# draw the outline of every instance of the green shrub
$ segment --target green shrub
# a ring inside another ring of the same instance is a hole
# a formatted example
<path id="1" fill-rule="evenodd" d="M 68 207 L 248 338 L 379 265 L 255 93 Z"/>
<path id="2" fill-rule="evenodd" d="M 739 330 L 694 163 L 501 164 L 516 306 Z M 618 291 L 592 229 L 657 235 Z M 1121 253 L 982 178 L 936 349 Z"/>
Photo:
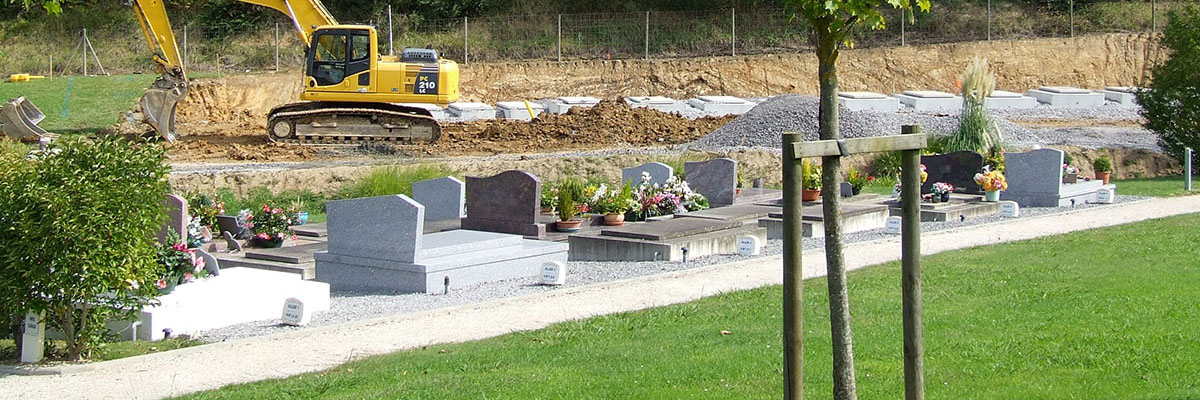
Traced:
<path id="1" fill-rule="evenodd" d="M 419 181 L 443 177 L 451 175 L 455 172 L 441 165 L 435 164 L 419 164 L 410 166 L 396 165 L 377 167 L 356 182 L 342 189 L 339 193 L 339 198 L 359 198 L 401 194 L 412 197 L 412 184 Z"/>
<path id="2" fill-rule="evenodd" d="M 896 180 L 900 173 L 902 161 L 902 153 L 898 151 L 881 153 L 869 164 L 869 173 L 885 181 L 892 180 Z"/>
<path id="3" fill-rule="evenodd" d="M 165 217 L 163 199 L 168 190 L 164 150 L 157 146 L 133 144 L 122 139 L 109 138 L 92 142 L 81 139 L 61 139 L 50 152 L 30 158 L 7 156 L 0 158 L 0 243 L 0 305 L 2 314 L 8 316 L 44 310 L 48 327 L 64 333 L 69 359 L 76 360 L 87 357 L 107 333 L 104 321 L 131 318 L 150 300 L 158 271 L 155 236 Z"/>
<path id="4" fill-rule="evenodd" d="M 945 152 L 966 151 L 972 151 L 983 154 L 993 151 L 999 151 L 1002 147 L 998 128 L 991 120 L 987 112 L 985 104 L 987 97 L 991 95 L 995 86 L 995 75 L 990 71 L 986 59 L 976 57 L 969 63 L 961 77 L 963 104 L 963 109 L 960 115 L 960 123 L 958 131 L 948 137 L 943 145 Z"/>
<path id="5" fill-rule="evenodd" d="M 1093 162 L 1093 170 L 1096 172 L 1112 172 L 1113 167 L 1111 161 L 1108 156 L 1102 155 Z"/>
<path id="6" fill-rule="evenodd" d="M 1145 127 L 1159 135 L 1159 145 L 1169 154 L 1182 161 L 1187 147 L 1200 150 L 1200 7 L 1193 4 L 1172 12 L 1163 34 L 1162 43 L 1168 50 L 1168 59 L 1152 70 L 1151 81 L 1147 88 L 1137 95 L 1142 108 L 1142 115 L 1146 118 Z"/>

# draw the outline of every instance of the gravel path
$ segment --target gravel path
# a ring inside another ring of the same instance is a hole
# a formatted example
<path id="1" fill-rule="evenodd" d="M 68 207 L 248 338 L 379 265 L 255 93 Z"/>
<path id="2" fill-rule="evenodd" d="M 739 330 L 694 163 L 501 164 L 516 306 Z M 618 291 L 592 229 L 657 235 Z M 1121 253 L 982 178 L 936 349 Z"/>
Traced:
<path id="1" fill-rule="evenodd" d="M 557 288 L 538 285 L 537 279 L 531 277 L 456 288 L 446 295 L 436 294 L 372 295 L 341 292 L 332 293 L 330 311 L 315 314 L 309 327 L 298 327 L 279 325 L 277 320 L 251 322 L 203 332 L 197 335 L 199 339 L 212 342 L 306 329 L 386 316 L 481 302 L 501 298 L 548 292 Z M 566 288 L 574 287 L 739 261 L 754 258 L 734 255 L 719 255 L 695 259 L 687 262 L 568 262 Z M 965 221 L 927 222 L 922 224 L 923 232 L 931 232 L 1003 221 L 1007 219 L 997 215 L 970 219 Z M 1021 210 L 1023 219 L 1080 210 L 1100 206 L 1089 204 L 1076 207 L 1042 208 L 1025 208 Z M 845 243 L 867 242 L 896 236 L 887 234 L 881 229 L 846 234 Z M 782 250 L 782 241 L 772 239 L 764 246 L 763 256 L 779 255 Z M 805 250 L 823 248 L 824 237 L 804 239 Z M 1117 203 L 1143 200 L 1146 198 L 1131 196 L 1117 196 Z"/>
<path id="2" fill-rule="evenodd" d="M 471 304 L 225 342 L 81 366 L 61 367 L 59 375 L 17 376 L 12 368 L 0 373 L 0 398 L 41 399 L 82 398 L 159 398 L 218 388 L 226 385 L 283 377 L 331 368 L 351 360 L 408 349 L 487 338 L 519 331 L 539 329 L 557 322 L 681 303 L 726 292 L 780 284 L 782 275 L 780 256 L 765 257 L 668 273 Z M 1200 211 L 1200 196 L 1146 200 L 1080 210 L 1047 217 L 1023 217 L 985 225 L 965 226 L 924 234 L 921 241 L 923 255 L 989 244 L 997 244 Z M 900 259 L 899 238 L 894 238 L 848 244 L 845 255 L 848 271 Z M 807 278 L 823 276 L 825 267 L 821 250 L 814 250 L 804 253 L 803 275 Z"/>

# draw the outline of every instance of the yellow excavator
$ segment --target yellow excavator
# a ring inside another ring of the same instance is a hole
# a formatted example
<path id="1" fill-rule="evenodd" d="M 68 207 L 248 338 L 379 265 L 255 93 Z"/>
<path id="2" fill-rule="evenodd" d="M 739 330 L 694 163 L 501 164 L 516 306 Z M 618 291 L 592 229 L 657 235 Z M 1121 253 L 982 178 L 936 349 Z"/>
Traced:
<path id="1" fill-rule="evenodd" d="M 400 56 L 379 55 L 377 31 L 373 27 L 360 25 L 339 25 L 318 0 L 238 0 L 276 10 L 290 17 L 306 49 L 302 101 L 278 106 L 272 109 L 268 117 L 267 134 L 274 141 L 308 144 L 383 141 L 408 142 L 438 140 L 440 127 L 429 111 L 421 108 L 403 106 L 396 103 L 428 103 L 444 105 L 459 99 L 459 67 L 454 61 L 440 58 L 434 49 L 406 48 Z M 188 84 L 179 50 L 162 0 L 133 0 L 132 5 L 162 74 L 151 86 L 140 102 L 145 121 L 165 140 L 172 141 L 176 138 L 174 117 L 177 103 L 187 95 Z"/>

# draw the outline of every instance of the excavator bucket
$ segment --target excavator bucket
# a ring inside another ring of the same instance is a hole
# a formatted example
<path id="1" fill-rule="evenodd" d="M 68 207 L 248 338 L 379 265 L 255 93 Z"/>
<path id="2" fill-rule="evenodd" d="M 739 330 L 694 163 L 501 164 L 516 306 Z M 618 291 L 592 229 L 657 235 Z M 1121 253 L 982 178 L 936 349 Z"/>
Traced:
<path id="1" fill-rule="evenodd" d="M 177 103 L 186 96 L 187 86 L 165 77 L 160 77 L 154 82 L 141 99 L 140 104 L 145 122 L 155 130 L 161 138 L 172 143 L 177 137 L 175 130 L 175 116 Z"/>
<path id="2" fill-rule="evenodd" d="M 23 96 L 17 98 L 7 101 L 0 110 L 0 127 L 5 135 L 16 140 L 29 141 L 38 141 L 42 138 L 57 136 L 47 132 L 36 124 L 45 119 L 45 115 L 31 102 Z"/>

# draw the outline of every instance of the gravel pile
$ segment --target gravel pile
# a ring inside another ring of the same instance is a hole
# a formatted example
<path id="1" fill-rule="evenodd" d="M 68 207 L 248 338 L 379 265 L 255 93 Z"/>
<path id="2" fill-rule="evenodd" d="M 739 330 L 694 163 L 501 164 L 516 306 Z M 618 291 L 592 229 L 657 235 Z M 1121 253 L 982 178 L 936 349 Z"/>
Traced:
<path id="1" fill-rule="evenodd" d="M 534 277 L 487 283 L 460 288 L 453 288 L 449 294 L 423 294 L 377 295 L 342 292 L 331 293 L 331 311 L 316 313 L 307 328 L 281 325 L 275 320 L 246 323 L 200 333 L 196 337 L 205 341 L 214 342 L 316 327 L 475 303 L 496 299 L 533 294 L 567 288 L 744 260 L 757 257 L 733 255 L 721 255 L 693 259 L 686 263 L 678 262 L 568 262 L 566 284 L 561 287 L 540 286 Z M 964 221 L 930 222 L 922 223 L 922 231 L 927 232 L 996 222 L 1007 219 L 997 215 L 968 219 Z M 1075 207 L 1043 208 L 1021 208 L 1021 219 L 1100 206 L 1088 204 Z M 894 237 L 880 229 L 849 234 L 844 237 L 845 244 Z M 763 248 L 762 257 L 782 254 L 782 241 L 770 240 Z M 824 247 L 823 237 L 803 239 L 804 250 Z M 1145 199 L 1137 196 L 1116 196 L 1117 204 Z"/>
<path id="2" fill-rule="evenodd" d="M 1158 150 L 1156 139 L 1152 133 L 1141 128 L 1125 127 L 1073 127 L 1030 129 L 1008 120 L 1075 120 L 1118 121 L 1139 119 L 1138 109 L 1111 103 L 1101 107 L 1084 109 L 1041 106 L 1023 110 L 998 110 L 991 113 L 1009 147 L 1021 149 L 1041 145 L 1067 145 L 1091 148 L 1104 147 L 1119 147 Z M 795 132 L 804 134 L 804 141 L 818 140 L 818 98 L 809 96 L 786 95 L 771 98 L 710 134 L 692 143 L 692 147 L 705 150 L 726 150 L 742 148 L 779 149 L 781 132 Z M 839 129 L 843 138 L 857 138 L 899 134 L 902 125 L 921 125 L 924 132 L 945 135 L 955 132 L 959 125 L 957 112 L 930 114 L 918 113 L 902 108 L 900 112 L 844 111 L 839 112 Z"/>

